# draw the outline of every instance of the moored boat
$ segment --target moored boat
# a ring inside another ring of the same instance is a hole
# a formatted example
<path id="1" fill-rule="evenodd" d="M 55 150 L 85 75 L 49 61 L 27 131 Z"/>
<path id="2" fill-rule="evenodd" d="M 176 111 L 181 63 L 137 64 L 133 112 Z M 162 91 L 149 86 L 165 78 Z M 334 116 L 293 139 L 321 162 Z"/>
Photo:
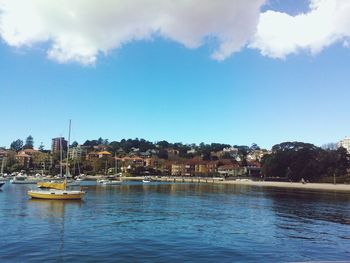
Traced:
<path id="1" fill-rule="evenodd" d="M 81 200 L 86 192 L 81 191 L 63 190 L 51 189 L 49 190 L 32 190 L 28 191 L 28 195 L 32 198 L 41 199 L 60 200 Z"/>
<path id="2" fill-rule="evenodd" d="M 101 183 L 104 185 L 120 185 L 122 182 L 119 180 L 106 180 Z"/>
<path id="3" fill-rule="evenodd" d="M 17 176 L 12 179 L 9 181 L 13 184 L 36 184 L 41 180 L 36 178 L 31 179 L 26 176 Z"/>
<path id="4" fill-rule="evenodd" d="M 144 183 L 150 183 L 151 181 L 151 179 L 147 176 L 146 175 L 142 181 Z"/>

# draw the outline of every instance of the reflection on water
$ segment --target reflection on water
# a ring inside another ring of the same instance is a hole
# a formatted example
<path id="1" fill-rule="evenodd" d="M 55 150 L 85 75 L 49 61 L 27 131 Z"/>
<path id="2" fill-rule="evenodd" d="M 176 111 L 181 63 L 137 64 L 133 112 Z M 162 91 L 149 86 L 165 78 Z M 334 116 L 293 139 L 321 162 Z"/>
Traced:
<path id="1" fill-rule="evenodd" d="M 65 209 L 73 207 L 78 208 L 82 207 L 83 201 L 81 200 L 51 200 L 33 199 L 29 199 L 28 202 L 31 206 L 33 210 L 37 215 L 39 217 L 47 217 L 60 218 L 64 218 L 65 214 Z"/>
<path id="2" fill-rule="evenodd" d="M 25 261 L 105 261 L 133 261 L 152 262 L 156 261 L 233 262 L 276 262 L 326 260 L 347 260 L 350 256 L 350 195 L 337 193 L 311 192 L 299 191 L 292 189 L 269 189 L 256 187 L 231 185 L 151 183 L 125 183 L 121 185 L 109 186 L 90 184 L 84 186 L 86 193 L 83 201 L 43 200 L 29 200 L 26 193 L 31 186 L 5 185 L 0 195 L 0 221 L 5 239 L 1 240 L 0 262 Z"/>

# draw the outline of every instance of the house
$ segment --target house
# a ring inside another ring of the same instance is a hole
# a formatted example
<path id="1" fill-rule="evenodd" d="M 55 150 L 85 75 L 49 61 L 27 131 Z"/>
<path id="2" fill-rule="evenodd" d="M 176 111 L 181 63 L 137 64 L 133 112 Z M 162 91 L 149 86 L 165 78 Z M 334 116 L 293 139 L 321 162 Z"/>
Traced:
<path id="1" fill-rule="evenodd" d="M 111 153 L 107 151 L 99 151 L 101 152 L 97 152 L 98 156 L 98 158 L 106 158 L 112 156 L 112 153 Z"/>
<path id="2" fill-rule="evenodd" d="M 158 158 L 151 157 L 153 158 L 148 158 L 144 159 L 145 165 L 146 167 L 157 168 L 158 166 Z"/>
<path id="3" fill-rule="evenodd" d="M 145 164 L 143 159 L 139 157 L 124 157 L 120 159 L 123 165 L 123 167 L 125 167 L 129 169 L 133 166 L 136 167 L 143 167 Z"/>
<path id="4" fill-rule="evenodd" d="M 258 177 L 261 176 L 261 164 L 259 162 L 255 161 L 253 162 L 248 162 L 246 168 L 246 169 L 248 176 Z"/>
<path id="5" fill-rule="evenodd" d="M 184 164 L 180 163 L 175 163 L 171 165 L 171 175 L 174 176 L 183 176 L 185 173 L 185 169 Z"/>
<path id="6" fill-rule="evenodd" d="M 93 146 L 93 149 L 98 152 L 107 151 L 108 147 L 109 146 L 105 145 L 100 144 L 102 145 L 97 145 Z"/>
<path id="7" fill-rule="evenodd" d="M 265 150 L 257 150 L 250 152 L 247 156 L 247 161 L 261 161 L 262 157 L 266 154 L 267 154 L 269 153 Z"/>
<path id="8" fill-rule="evenodd" d="M 188 161 L 190 162 L 181 162 L 173 163 L 171 166 L 171 175 L 176 176 L 190 176 L 194 175 L 195 171 L 195 166 L 192 162 Z"/>
<path id="9" fill-rule="evenodd" d="M 226 164 L 219 167 L 218 168 L 218 173 L 222 176 L 228 177 L 229 176 L 241 176 L 246 174 L 246 168 L 240 166 L 236 164 Z"/>

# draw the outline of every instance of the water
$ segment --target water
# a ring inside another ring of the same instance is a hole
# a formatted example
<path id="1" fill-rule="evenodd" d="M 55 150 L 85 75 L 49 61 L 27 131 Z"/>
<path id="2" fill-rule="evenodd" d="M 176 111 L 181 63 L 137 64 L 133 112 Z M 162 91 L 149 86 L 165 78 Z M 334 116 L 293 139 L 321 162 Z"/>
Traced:
<path id="1" fill-rule="evenodd" d="M 147 185 L 140 183 L 131 183 L 119 186 L 86 186 L 87 193 L 84 201 L 66 201 L 30 200 L 27 196 L 27 190 L 34 186 L 12 185 L 7 183 L 0 193 L 0 262 L 185 262 L 288 262 L 325 260 L 330 261 L 350 260 L 350 194 L 318 192 L 310 192 L 272 188 L 225 185 L 174 184 L 154 183 Z"/>

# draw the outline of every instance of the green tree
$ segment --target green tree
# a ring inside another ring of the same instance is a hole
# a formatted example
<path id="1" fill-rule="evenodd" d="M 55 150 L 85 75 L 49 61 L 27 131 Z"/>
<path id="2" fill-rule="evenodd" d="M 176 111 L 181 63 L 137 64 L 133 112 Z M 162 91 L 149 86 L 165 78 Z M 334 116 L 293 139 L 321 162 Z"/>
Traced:
<path id="1" fill-rule="evenodd" d="M 39 151 L 44 151 L 44 146 L 42 141 L 39 147 Z"/>
<path id="2" fill-rule="evenodd" d="M 345 174 L 348 167 L 348 159 L 346 151 L 339 149 L 336 151 L 326 151 L 312 144 L 299 142 L 283 142 L 285 143 L 278 144 L 272 147 L 273 154 L 264 156 L 262 160 L 262 173 L 268 177 L 282 177 L 287 178 L 293 181 L 299 181 L 303 178 L 304 180 L 315 181 L 319 180 L 323 176 L 328 176 L 334 173 L 341 175 Z"/>
<path id="3" fill-rule="evenodd" d="M 10 150 L 11 149 L 15 151 L 18 151 L 22 149 L 23 147 L 23 141 L 19 139 L 16 139 L 18 140 L 12 142 L 10 146 Z"/>
<path id="4" fill-rule="evenodd" d="M 26 138 L 26 142 L 24 146 L 22 147 L 25 149 L 33 149 L 34 145 L 34 140 L 32 136 L 30 135 Z"/>
<path id="5" fill-rule="evenodd" d="M 256 143 L 252 143 L 251 148 L 250 146 L 250 151 L 255 152 L 253 151 L 260 150 L 260 148 Z"/>

